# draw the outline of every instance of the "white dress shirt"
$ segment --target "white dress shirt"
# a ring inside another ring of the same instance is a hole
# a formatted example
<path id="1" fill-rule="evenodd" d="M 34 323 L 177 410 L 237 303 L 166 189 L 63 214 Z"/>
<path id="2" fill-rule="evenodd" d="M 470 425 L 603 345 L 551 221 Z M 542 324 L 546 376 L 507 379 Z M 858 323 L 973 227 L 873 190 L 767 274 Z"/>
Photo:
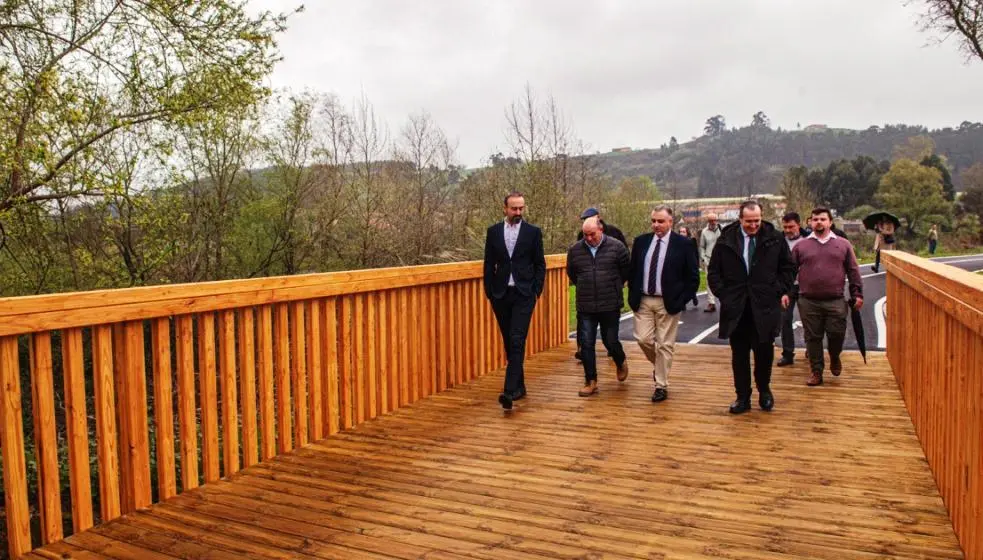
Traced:
<path id="1" fill-rule="evenodd" d="M 504 223 L 504 241 L 510 258 L 511 258 L 516 244 L 522 222 L 520 221 L 513 225 L 506 219 Z M 514 286 L 515 284 L 513 276 L 510 271 L 508 282 L 508 286 Z"/>

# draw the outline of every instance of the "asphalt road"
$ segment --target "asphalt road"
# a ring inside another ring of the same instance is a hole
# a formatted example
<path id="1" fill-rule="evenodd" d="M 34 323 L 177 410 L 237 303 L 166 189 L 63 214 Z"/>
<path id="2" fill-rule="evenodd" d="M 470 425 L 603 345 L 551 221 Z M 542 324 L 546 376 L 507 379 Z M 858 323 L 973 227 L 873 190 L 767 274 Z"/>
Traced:
<path id="1" fill-rule="evenodd" d="M 873 273 L 869 264 L 861 265 L 864 284 L 865 301 L 862 310 L 867 350 L 884 350 L 886 334 L 884 323 L 885 281 L 885 272 Z M 727 344 L 727 340 L 718 339 L 717 327 L 718 313 L 704 313 L 706 302 L 705 295 L 699 295 L 700 306 L 695 309 L 691 304 L 681 313 L 677 340 L 680 342 L 710 344 Z M 971 271 L 983 270 L 983 254 L 935 258 L 933 260 Z M 621 318 L 620 338 L 624 341 L 634 341 L 632 316 L 629 314 Z M 795 313 L 796 329 L 795 327 L 796 348 L 805 348 L 797 307 Z M 858 348 L 852 329 L 849 325 L 845 348 L 854 350 Z M 877 320 L 878 315 L 882 320 Z"/>

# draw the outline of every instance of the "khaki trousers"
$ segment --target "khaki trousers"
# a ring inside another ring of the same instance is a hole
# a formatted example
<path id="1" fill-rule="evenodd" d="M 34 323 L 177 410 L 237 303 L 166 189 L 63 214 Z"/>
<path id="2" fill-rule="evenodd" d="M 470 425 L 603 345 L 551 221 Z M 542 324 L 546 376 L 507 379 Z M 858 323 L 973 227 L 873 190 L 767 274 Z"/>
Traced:
<path id="1" fill-rule="evenodd" d="M 648 359 L 653 365 L 653 377 L 657 388 L 667 388 L 669 371 L 671 367 L 678 328 L 678 314 L 671 315 L 666 311 L 662 297 L 647 296 L 643 295 L 639 308 L 634 314 L 634 335 L 640 347 Z"/>

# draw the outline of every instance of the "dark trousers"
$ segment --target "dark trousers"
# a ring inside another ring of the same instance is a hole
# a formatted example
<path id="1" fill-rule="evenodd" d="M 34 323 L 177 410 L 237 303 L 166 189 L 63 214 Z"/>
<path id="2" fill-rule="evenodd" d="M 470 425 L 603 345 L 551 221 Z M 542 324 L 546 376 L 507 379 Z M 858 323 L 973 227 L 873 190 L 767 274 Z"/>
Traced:
<path id="1" fill-rule="evenodd" d="M 523 296 L 513 287 L 509 287 L 504 297 L 500 299 L 492 299 L 491 303 L 500 329 L 506 354 L 507 364 L 504 387 L 504 392 L 511 394 L 525 388 L 524 381 L 524 367 L 525 345 L 532 314 L 536 303 L 536 296 Z"/>
<path id="2" fill-rule="evenodd" d="M 609 345 L 610 338 L 606 331 L 607 328 L 604 322 L 599 322 L 601 340 L 609 356 L 613 356 L 611 348 Z M 577 346 L 576 355 L 577 359 L 582 359 L 581 354 L 581 346 L 582 346 L 579 334 L 577 335 Z M 578 311 L 576 318 L 577 330 L 580 328 L 581 315 Z M 620 330 L 620 311 L 619 314 L 619 323 L 614 326 Z M 614 340 L 618 340 L 616 336 Z"/>
<path id="3" fill-rule="evenodd" d="M 929 253 L 933 255 L 935 254 L 937 246 L 937 240 L 931 239 L 929 241 Z"/>
<path id="4" fill-rule="evenodd" d="M 800 314 L 812 372 L 822 373 L 824 366 L 823 340 L 825 335 L 828 342 L 828 349 L 831 362 L 837 363 L 842 352 L 845 336 L 848 311 L 848 304 L 841 298 L 830 300 L 817 300 L 802 297 L 799 303 Z"/>
<path id="5" fill-rule="evenodd" d="M 782 357 L 790 360 L 794 358 L 794 327 L 793 323 L 794 319 L 794 309 L 798 300 L 798 294 L 791 294 L 788 308 L 784 310 L 781 335 L 782 345 Z"/>
<path id="6" fill-rule="evenodd" d="M 770 383 L 774 353 L 773 341 L 759 335 L 755 326 L 750 305 L 748 305 L 743 312 L 738 324 L 729 340 L 732 353 L 732 365 L 735 388 L 739 400 L 748 400 L 752 394 L 751 381 L 752 372 L 750 358 L 752 351 L 754 355 L 754 368 L 753 372 L 755 383 L 759 393 L 770 392 Z"/>
<path id="7" fill-rule="evenodd" d="M 581 357 L 587 382 L 595 381 L 597 377 L 596 354 L 595 350 L 598 325 L 601 331 L 603 343 L 617 365 L 623 364 L 626 358 L 625 353 L 618 337 L 620 320 L 620 311 L 616 310 L 611 312 L 593 313 L 578 313 L 577 341 L 581 349 Z"/>

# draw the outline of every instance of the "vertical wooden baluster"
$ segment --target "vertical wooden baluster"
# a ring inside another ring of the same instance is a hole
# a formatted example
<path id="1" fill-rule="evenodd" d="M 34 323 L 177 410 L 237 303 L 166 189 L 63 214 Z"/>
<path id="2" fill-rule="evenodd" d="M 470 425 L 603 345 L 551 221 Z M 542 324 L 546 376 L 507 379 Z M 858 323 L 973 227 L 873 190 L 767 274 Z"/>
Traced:
<path id="1" fill-rule="evenodd" d="M 191 315 L 182 315 L 175 318 L 177 364 L 178 410 L 182 484 L 182 492 L 199 487 L 198 434 L 198 425 L 196 411 L 195 385 L 194 332 L 193 319 Z"/>
<path id="2" fill-rule="evenodd" d="M 123 471 L 124 475 L 121 485 L 128 490 L 124 494 L 128 499 L 122 504 L 124 513 L 129 513 L 149 506 L 151 502 L 151 478 L 150 474 L 146 385 L 144 353 L 144 334 L 142 321 L 129 321 L 124 324 L 123 329 L 124 351 L 123 355 L 124 363 L 123 373 L 127 380 L 122 384 L 124 391 L 119 396 L 121 416 L 125 427 L 126 440 L 121 440 L 121 463 L 127 466 Z M 89 480 L 86 476 L 86 487 Z"/>
<path id="3" fill-rule="evenodd" d="M 305 305 L 303 301 L 295 301 L 292 305 L 291 341 L 290 345 L 291 355 L 291 378 L 293 389 L 294 417 L 294 447 L 300 447 L 308 443 L 307 385 L 307 368 L 304 327 L 305 323 Z"/>
<path id="4" fill-rule="evenodd" d="M 218 433 L 218 415 L 216 370 L 215 330 L 214 313 L 203 313 L 198 316 L 199 324 L 199 369 L 200 403 L 202 430 L 202 457 L 205 483 L 216 481 L 220 478 L 220 469 Z"/>
<path id="5" fill-rule="evenodd" d="M 406 334 L 408 340 L 409 354 L 408 375 L 409 379 L 408 402 L 415 402 L 419 399 L 420 391 L 420 346 L 419 337 L 420 329 L 419 320 L 420 316 L 419 307 L 419 296 L 418 287 L 407 287 L 408 297 L 408 315 L 410 320 Z"/>
<path id="6" fill-rule="evenodd" d="M 324 349 L 323 354 L 326 365 L 325 401 L 324 406 L 326 435 L 332 435 L 338 432 L 341 415 L 338 396 L 339 374 L 338 339 L 337 298 L 329 298 L 324 304 Z"/>
<path id="7" fill-rule="evenodd" d="M 15 558 L 32 550 L 30 523 L 30 512 L 28 502 L 26 468 L 24 453 L 24 441 L 18 348 L 18 340 L 16 336 L 0 337 L 0 385 L 3 389 L 0 393 L 0 425 L 3 435 L 0 439 L 2 450 L 3 473 L 5 494 L 5 512 L 7 528 L 7 544 L 10 557 Z"/>
<path id="8" fill-rule="evenodd" d="M 339 397 L 341 421 L 341 429 L 348 429 L 353 426 L 354 412 L 352 404 L 352 387 L 353 349 L 352 323 L 353 297 L 349 295 L 341 297 L 340 322 L 341 320 L 340 354 Z"/>
<path id="9" fill-rule="evenodd" d="M 290 376 L 289 333 L 289 308 L 287 303 L 276 304 L 275 313 L 275 326 L 276 366 L 275 370 L 276 382 L 276 394 L 278 449 L 279 453 L 284 453 L 293 449 L 291 438 L 291 424 L 290 407 L 291 399 Z"/>
<path id="10" fill-rule="evenodd" d="M 443 283 L 438 286 L 438 308 L 437 323 L 438 327 L 437 356 L 438 367 L 437 382 L 438 390 L 442 391 L 452 386 L 448 381 L 449 366 L 448 347 L 449 326 L 448 313 L 449 306 L 448 295 L 448 283 Z"/>
<path id="11" fill-rule="evenodd" d="M 109 325 L 99 325 L 92 328 L 92 347 L 94 398 L 96 421 L 101 520 L 104 523 L 121 516 L 118 442 L 116 418 L 116 395 L 113 380 L 113 339 L 112 330 Z"/>
<path id="12" fill-rule="evenodd" d="M 485 321 L 485 309 L 482 285 L 480 279 L 475 281 L 475 315 L 474 320 L 475 328 L 476 358 L 477 376 L 483 376 L 487 373 L 486 352 L 486 346 L 485 342 L 487 325 Z"/>
<path id="13" fill-rule="evenodd" d="M 273 457 L 276 453 L 275 421 L 274 408 L 274 371 L 273 332 L 273 310 L 271 305 L 263 305 L 259 309 L 258 340 L 258 369 L 259 415 L 261 442 L 260 440 L 261 459 L 265 461 Z"/>
<path id="14" fill-rule="evenodd" d="M 82 334 L 80 327 L 62 330 L 62 348 L 65 408 L 72 506 L 74 532 L 79 532 L 92 527 L 93 522 L 89 453 Z M 143 406 L 145 411 L 146 399 L 144 394 Z M 146 442 L 146 430 L 142 442 Z M 149 476 L 146 480 L 149 492 Z M 146 418 L 144 418 L 144 430 L 146 425 Z"/>
<path id="15" fill-rule="evenodd" d="M 388 397 L 390 410 L 399 409 L 400 399 L 400 381 L 402 368 L 401 361 L 402 334 L 401 330 L 400 303 L 399 289 L 389 291 L 388 298 L 390 342 L 389 347 L 390 360 L 387 374 L 389 391 Z"/>
<path id="16" fill-rule="evenodd" d="M 170 319 L 165 317 L 152 320 L 152 363 L 154 383 L 154 406 L 156 437 L 158 483 L 159 500 L 163 501 L 177 494 L 175 468 L 171 354 L 170 341 Z"/>
<path id="17" fill-rule="evenodd" d="M 378 308 L 378 292 L 371 292 L 367 294 L 366 309 L 367 319 L 366 332 L 367 336 L 365 352 L 366 356 L 366 404 L 367 408 L 366 419 L 375 418 L 379 413 L 378 400 L 378 377 L 379 373 L 378 364 L 378 328 L 377 324 Z"/>
<path id="18" fill-rule="evenodd" d="M 239 357 L 241 416 L 243 467 L 248 467 L 258 462 L 259 456 L 257 433 L 256 392 L 256 362 L 254 312 L 252 308 L 244 308 L 239 310 L 238 349 Z"/>
<path id="19" fill-rule="evenodd" d="M 411 366 L 410 355 L 410 343 L 408 334 L 411 327 L 411 323 L 409 319 L 409 288 L 401 288 L 399 291 L 399 322 L 400 326 L 399 330 L 400 348 L 399 353 L 400 357 L 399 376 L 399 406 L 404 406 L 410 402 L 411 393 L 410 386 L 410 370 Z"/>
<path id="20" fill-rule="evenodd" d="M 323 439 L 324 420 L 323 401 L 324 365 L 322 359 L 322 325 L 323 313 L 321 300 L 314 300 L 310 302 L 308 311 L 306 315 L 307 321 L 307 353 L 310 424 L 310 438 L 313 442 Z"/>
<path id="21" fill-rule="evenodd" d="M 354 419 L 355 425 L 361 424 L 365 419 L 366 401 L 365 388 L 366 384 L 365 379 L 366 372 L 365 329 L 366 325 L 365 318 L 365 294 L 359 293 L 354 296 L 354 309 L 352 323 L 353 371 L 352 369 L 353 384 L 352 388 L 353 394 Z"/>
<path id="22" fill-rule="evenodd" d="M 55 422 L 54 389 L 51 350 L 51 333 L 46 331 L 33 334 L 30 338 L 30 364 L 33 405 L 33 421 L 36 453 L 38 469 L 38 501 L 40 520 L 41 538 L 43 545 L 63 539 L 60 483 L 56 426 Z"/>
<path id="23" fill-rule="evenodd" d="M 468 340 L 467 348 L 468 354 L 467 360 L 468 366 L 468 378 L 473 379 L 478 378 L 478 289 L 478 285 L 476 280 L 468 280 L 466 284 L 468 288 L 467 294 L 468 326 L 467 330 Z"/>
<path id="24" fill-rule="evenodd" d="M 425 395 L 433 394 L 437 392 L 436 385 L 436 374 L 437 370 L 436 363 L 436 305 L 435 300 L 436 286 L 431 284 L 425 288 L 426 302 L 426 327 L 424 365 L 424 370 L 426 377 L 426 388 Z"/>
<path id="25" fill-rule="evenodd" d="M 467 381 L 464 346 L 465 346 L 465 337 L 466 321 L 464 305 L 464 287 L 463 282 L 459 281 L 454 283 L 454 302 L 453 307 L 455 311 L 454 322 L 455 326 L 454 331 L 455 377 L 456 384 L 460 384 Z"/>
<path id="26" fill-rule="evenodd" d="M 388 413 L 392 408 L 389 396 L 390 388 L 390 380 L 392 367 L 390 323 L 391 313 L 390 297 L 391 291 L 383 291 L 378 294 L 379 328 L 378 348 L 379 362 L 379 402 L 382 414 Z"/>
<path id="27" fill-rule="evenodd" d="M 239 440 L 237 380 L 236 379 L 235 316 L 233 310 L 221 310 L 219 314 L 219 357 L 222 429 L 222 437 L 224 476 L 229 476 L 239 471 Z"/>
<path id="28" fill-rule="evenodd" d="M 133 478 L 129 471 L 131 463 L 124 458 L 130 452 L 125 445 L 130 439 L 124 404 L 119 404 L 116 408 L 120 462 L 120 487 L 121 513 L 128 513 L 127 504 L 132 504 L 134 499 L 130 494 L 130 485 L 122 483 Z M 113 353 L 114 381 L 116 396 L 121 400 L 127 393 L 126 382 L 129 377 L 127 373 L 125 327 L 125 323 L 117 323 L 112 326 L 113 343 L 112 347 Z"/>

